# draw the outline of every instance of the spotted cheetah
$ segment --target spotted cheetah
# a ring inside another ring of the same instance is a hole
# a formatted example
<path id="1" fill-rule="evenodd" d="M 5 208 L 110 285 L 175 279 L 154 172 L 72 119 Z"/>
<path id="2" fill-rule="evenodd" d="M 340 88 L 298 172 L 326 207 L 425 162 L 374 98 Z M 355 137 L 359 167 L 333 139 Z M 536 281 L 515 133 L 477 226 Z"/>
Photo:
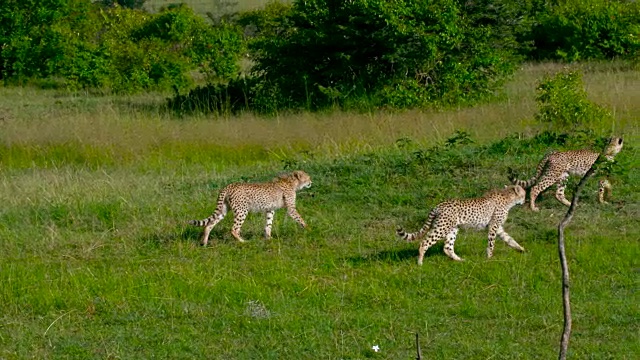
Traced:
<path id="1" fill-rule="evenodd" d="M 535 201 L 539 194 L 554 184 L 556 184 L 557 188 L 555 196 L 558 201 L 567 206 L 571 206 L 571 202 L 566 199 L 564 193 L 566 186 L 566 181 L 570 175 L 575 175 L 584 176 L 601 154 L 593 150 L 583 149 L 562 152 L 552 151 L 544 157 L 537 167 L 536 175 L 527 181 L 519 180 L 514 177 L 510 177 L 511 182 L 521 186 L 526 189 L 531 188 L 530 193 L 530 208 L 534 211 L 539 211 L 535 204 Z M 615 156 L 620 152 L 623 146 L 623 138 L 612 138 L 604 151 L 605 158 L 609 161 L 613 161 Z M 601 188 L 600 192 L 604 194 L 604 183 L 600 183 Z M 608 189 L 610 192 L 610 184 Z"/>
<path id="2" fill-rule="evenodd" d="M 431 211 L 426 222 L 418 232 L 412 233 L 407 233 L 399 226 L 396 231 L 397 235 L 408 242 L 427 236 L 420 245 L 418 259 L 418 265 L 422 265 L 424 257 L 426 251 L 439 240 L 446 237 L 444 248 L 445 254 L 455 261 L 463 261 L 454 251 L 454 245 L 459 226 L 479 228 L 489 228 L 488 237 L 487 257 L 492 258 L 496 234 L 509 246 L 520 251 L 525 251 L 511 236 L 504 231 L 503 225 L 507 219 L 509 211 L 513 206 L 524 203 L 526 191 L 519 185 L 509 185 L 504 188 L 490 191 L 478 198 L 449 200 L 439 204 Z"/>
<path id="3" fill-rule="evenodd" d="M 223 219 L 229 207 L 234 212 L 234 222 L 231 233 L 239 242 L 244 242 L 240 235 L 241 228 L 249 212 L 266 212 L 265 236 L 268 240 L 271 236 L 271 229 L 275 210 L 285 207 L 288 215 L 304 228 L 307 226 L 305 222 L 296 209 L 296 191 L 310 187 L 312 183 L 310 176 L 306 172 L 298 170 L 275 178 L 270 182 L 262 183 L 232 183 L 223 188 L 218 197 L 216 210 L 211 216 L 202 220 L 191 220 L 188 224 L 204 227 L 201 245 L 207 246 L 209 235 L 214 226 Z"/>

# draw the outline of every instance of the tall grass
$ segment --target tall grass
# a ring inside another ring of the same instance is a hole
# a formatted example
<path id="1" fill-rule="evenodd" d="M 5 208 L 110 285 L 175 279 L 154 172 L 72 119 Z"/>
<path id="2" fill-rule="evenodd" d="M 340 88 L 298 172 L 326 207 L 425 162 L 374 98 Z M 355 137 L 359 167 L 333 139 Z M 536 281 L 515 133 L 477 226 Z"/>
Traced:
<path id="1" fill-rule="evenodd" d="M 455 251 L 467 261 L 456 264 L 443 255 L 441 244 L 429 250 L 423 267 L 416 266 L 417 244 L 396 241 L 394 225 L 417 229 L 432 206 L 449 197 L 477 196 L 489 189 L 504 185 L 508 167 L 530 174 L 548 146 L 524 139 L 538 130 L 530 119 L 535 111 L 534 89 L 537 78 L 560 65 L 537 64 L 523 66 L 500 101 L 479 107 L 439 112 L 290 114 L 267 119 L 246 115 L 231 118 L 175 117 L 156 108 L 163 100 L 161 95 L 126 98 L 75 95 L 25 88 L 0 88 L 0 254 L 0 358 L 241 358 L 414 359 L 414 332 L 420 332 L 425 359 L 526 359 L 555 357 L 561 328 L 560 270 L 556 252 L 555 227 L 566 210 L 548 192 L 539 199 L 540 214 L 514 207 L 505 228 L 527 251 L 521 254 L 498 242 L 493 260 L 485 259 L 486 231 L 460 231 Z M 582 359 L 634 359 L 638 357 L 638 244 L 640 221 L 638 122 L 637 91 L 640 81 L 636 72 L 602 66 L 584 75 L 590 96 L 616 111 L 616 123 L 600 131 L 622 133 L 627 141 L 618 161 L 625 170 L 615 175 L 612 205 L 597 204 L 595 181 L 589 184 L 566 237 L 572 276 L 574 327 L 569 356 Z M 243 229 L 247 244 L 239 244 L 230 235 L 231 215 L 213 230 L 211 247 L 198 246 L 199 229 L 187 226 L 184 221 L 209 215 L 219 188 L 232 181 L 269 180 L 276 172 L 303 168 L 313 176 L 313 187 L 298 194 L 298 210 L 310 226 L 305 231 L 281 212 L 276 213 L 272 241 L 262 240 L 263 215 L 250 215 Z M 443 145 L 461 129 L 475 142 L 456 141 Z"/>

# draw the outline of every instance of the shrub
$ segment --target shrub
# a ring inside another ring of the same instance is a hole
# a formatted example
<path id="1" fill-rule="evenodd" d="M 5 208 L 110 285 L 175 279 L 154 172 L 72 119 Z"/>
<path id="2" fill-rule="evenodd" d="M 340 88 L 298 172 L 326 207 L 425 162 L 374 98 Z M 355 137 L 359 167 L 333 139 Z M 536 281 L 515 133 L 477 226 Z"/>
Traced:
<path id="1" fill-rule="evenodd" d="M 361 0 L 347 2 L 332 0 L 295 1 L 292 8 L 274 6 L 267 12 L 256 12 L 240 17 L 241 22 L 255 25 L 258 36 L 251 42 L 250 47 L 255 63 L 252 74 L 257 80 L 252 103 L 261 110 L 296 108 L 315 109 L 330 106 L 355 107 L 370 106 L 413 107 L 431 104 L 455 104 L 475 101 L 491 94 L 513 68 L 512 50 L 495 46 L 502 35 L 489 25 L 479 27 L 475 19 L 464 16 L 455 0 L 439 0 L 428 2 Z"/>
<path id="2" fill-rule="evenodd" d="M 245 36 L 252 38 L 260 37 L 265 38 L 278 36 L 290 28 L 289 17 L 292 10 L 292 5 L 288 3 L 284 3 L 279 1 L 271 1 L 266 4 L 264 8 L 238 13 L 234 22 L 244 29 Z"/>
<path id="3" fill-rule="evenodd" d="M 57 63 L 64 54 L 69 41 L 73 42 L 77 41 L 78 34 L 67 40 L 60 28 L 69 27 L 82 27 L 87 20 L 85 14 L 89 13 L 92 7 L 90 1 L 76 0 L 58 0 L 42 1 L 34 0 L 28 1 L 6 0 L 0 3 L 0 77 L 6 81 L 10 79 L 18 81 L 23 81 L 33 77 L 45 77 L 56 74 L 57 68 Z"/>
<path id="4" fill-rule="evenodd" d="M 224 23 L 212 26 L 186 6 L 171 6 L 156 14 L 120 7 L 104 8 L 93 4 L 88 0 L 33 1 L 39 5 L 12 1 L 0 4 L 0 61 L 0 74 L 5 81 L 12 80 L 22 81 L 31 78 L 61 77 L 69 88 L 105 88 L 117 92 L 132 92 L 150 89 L 166 90 L 171 89 L 186 89 L 192 85 L 191 73 L 202 73 L 208 81 L 227 81 L 239 72 L 238 59 L 244 47 L 241 35 L 237 27 Z"/>
<path id="5" fill-rule="evenodd" d="M 532 28 L 531 37 L 535 44 L 535 50 L 532 54 L 533 58 L 544 59 L 560 59 L 566 61 L 577 61 L 587 59 L 610 59 L 618 57 L 633 58 L 640 55 L 640 4 L 635 1 L 573 0 L 565 0 L 550 8 L 539 16 L 537 24 Z"/>
<path id="6" fill-rule="evenodd" d="M 583 86 L 581 73 L 574 71 L 565 71 L 557 73 L 553 76 L 547 76 L 540 82 L 536 90 L 537 94 L 536 99 L 538 106 L 538 112 L 535 116 L 538 121 L 542 123 L 547 123 L 560 130 L 574 131 L 588 129 L 591 125 L 599 123 L 607 119 L 611 119 L 612 115 L 608 110 L 592 102 L 588 98 Z"/>
<path id="7" fill-rule="evenodd" d="M 160 14 L 133 31 L 131 35 L 134 44 L 140 41 L 159 41 L 167 48 L 166 52 L 183 58 L 185 63 L 198 66 L 198 70 L 205 74 L 208 81 L 227 80 L 239 71 L 237 63 L 240 54 L 245 48 L 238 28 L 226 23 L 221 23 L 214 27 L 207 24 L 204 19 L 197 15 L 188 7 L 184 5 L 166 7 Z"/>

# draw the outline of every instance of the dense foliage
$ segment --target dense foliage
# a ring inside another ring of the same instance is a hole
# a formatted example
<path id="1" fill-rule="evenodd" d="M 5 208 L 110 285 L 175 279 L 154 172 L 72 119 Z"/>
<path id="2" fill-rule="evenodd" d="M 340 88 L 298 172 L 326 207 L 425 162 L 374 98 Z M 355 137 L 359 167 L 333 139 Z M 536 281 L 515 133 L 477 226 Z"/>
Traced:
<path id="1" fill-rule="evenodd" d="M 558 59 L 568 61 L 574 61 L 592 59 L 632 58 L 640 55 L 640 4 L 635 1 L 571 0 L 557 1 L 557 5 L 549 7 L 546 11 L 539 14 L 536 22 L 532 28 L 530 37 L 536 46 L 530 56 L 539 59 Z"/>
<path id="2" fill-rule="evenodd" d="M 8 0 L 0 3 L 0 78 L 11 84 L 45 78 L 47 84 L 62 84 L 70 89 L 95 88 L 118 92 L 173 89 L 176 95 L 168 104 L 182 111 L 233 111 L 246 109 L 259 112 L 273 112 L 285 109 L 317 109 L 335 106 L 356 109 L 444 106 L 472 103 L 493 96 L 521 59 L 557 59 L 568 61 L 591 59 L 636 58 L 640 53 L 640 5 L 634 1 L 576 0 L 477 0 L 434 0 L 418 2 L 402 0 L 310 0 L 285 3 L 274 1 L 259 9 L 237 14 L 229 13 L 228 3 L 215 3 L 206 17 L 195 13 L 186 5 L 172 5 L 154 14 L 144 11 L 144 1 L 36 0 L 20 1 Z M 249 53 L 251 61 L 245 61 L 241 77 L 240 56 Z"/>
<path id="3" fill-rule="evenodd" d="M 270 112 L 280 109 L 297 108 L 317 109 L 336 105 L 344 108 L 383 107 L 405 108 L 437 104 L 455 104 L 472 102 L 490 96 L 513 69 L 516 62 L 511 46 L 516 40 L 512 32 L 500 31 L 490 24 L 481 24 L 482 18 L 468 15 L 481 8 L 460 6 L 457 2 L 450 0 L 423 2 L 366 0 L 345 2 L 339 1 L 315 0 L 294 2 L 293 7 L 269 6 L 262 14 L 254 12 L 240 18 L 239 22 L 257 34 L 249 44 L 255 64 L 251 73 L 251 86 L 242 92 L 244 99 L 228 99 L 227 103 L 248 106 L 254 110 Z M 228 98 L 228 91 L 223 89 L 214 93 Z M 202 93 L 199 89 L 194 95 Z"/>
<path id="4" fill-rule="evenodd" d="M 23 81 L 35 78 L 62 78 L 68 88 L 104 88 L 119 92 L 129 92 L 150 89 L 186 89 L 192 82 L 189 72 L 196 71 L 202 73 L 210 81 L 235 75 L 238 70 L 237 60 L 243 48 L 241 36 L 236 28 L 227 24 L 212 26 L 186 6 L 171 6 L 156 14 L 120 7 L 103 8 L 86 0 L 73 0 L 41 1 L 34 0 L 27 2 L 10 1 L 0 5 L 1 28 L 0 41 L 2 48 L 0 55 L 0 76 L 6 81 Z"/>

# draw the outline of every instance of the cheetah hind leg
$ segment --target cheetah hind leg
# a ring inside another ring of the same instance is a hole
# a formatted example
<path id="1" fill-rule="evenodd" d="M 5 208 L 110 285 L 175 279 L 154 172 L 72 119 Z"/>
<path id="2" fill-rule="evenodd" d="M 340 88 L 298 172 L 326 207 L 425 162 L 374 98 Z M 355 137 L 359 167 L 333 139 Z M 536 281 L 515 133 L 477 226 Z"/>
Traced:
<path id="1" fill-rule="evenodd" d="M 430 232 L 427 237 L 427 238 L 422 241 L 419 250 L 418 259 L 417 263 L 421 266 L 423 263 L 423 261 L 426 251 L 438 241 L 438 235 L 434 232 Z"/>
<path id="2" fill-rule="evenodd" d="M 465 261 L 457 255 L 455 253 L 454 249 L 454 245 L 458 231 L 458 230 L 459 229 L 455 228 L 448 234 L 447 234 L 444 247 L 444 251 L 447 256 L 456 261 Z"/>
<path id="3" fill-rule="evenodd" d="M 201 243 L 202 246 L 206 246 L 208 243 L 209 237 L 211 232 L 215 225 L 217 225 L 225 216 L 227 211 L 226 207 L 223 206 L 220 210 L 219 212 L 218 210 L 205 226 L 203 232 Z"/>
<path id="4" fill-rule="evenodd" d="M 559 201 L 566 206 L 570 206 L 571 202 L 566 199 L 565 195 L 566 181 L 567 177 L 563 176 L 557 183 L 557 188 L 555 196 L 558 201 Z"/>
<path id="5" fill-rule="evenodd" d="M 539 194 L 540 194 L 555 183 L 553 173 L 550 175 L 544 176 L 540 179 L 538 181 L 535 185 L 533 185 L 530 191 L 530 207 L 532 211 L 536 212 L 540 211 L 538 207 L 536 207 L 535 202 Z"/>
<path id="6" fill-rule="evenodd" d="M 204 226 L 204 230 L 202 233 L 202 241 L 199 243 L 203 246 L 207 246 L 207 243 L 209 243 L 209 234 L 211 234 L 211 230 L 213 230 L 213 227 L 217 225 L 224 217 L 226 211 L 223 211 L 219 213 L 216 213 L 212 219 Z"/>
<path id="7" fill-rule="evenodd" d="M 234 211 L 235 216 L 234 219 L 234 223 L 231 232 L 232 236 L 238 240 L 239 242 L 244 243 L 245 241 L 240 235 L 240 231 L 243 224 L 246 218 L 247 214 L 245 213 L 235 213 Z"/>

